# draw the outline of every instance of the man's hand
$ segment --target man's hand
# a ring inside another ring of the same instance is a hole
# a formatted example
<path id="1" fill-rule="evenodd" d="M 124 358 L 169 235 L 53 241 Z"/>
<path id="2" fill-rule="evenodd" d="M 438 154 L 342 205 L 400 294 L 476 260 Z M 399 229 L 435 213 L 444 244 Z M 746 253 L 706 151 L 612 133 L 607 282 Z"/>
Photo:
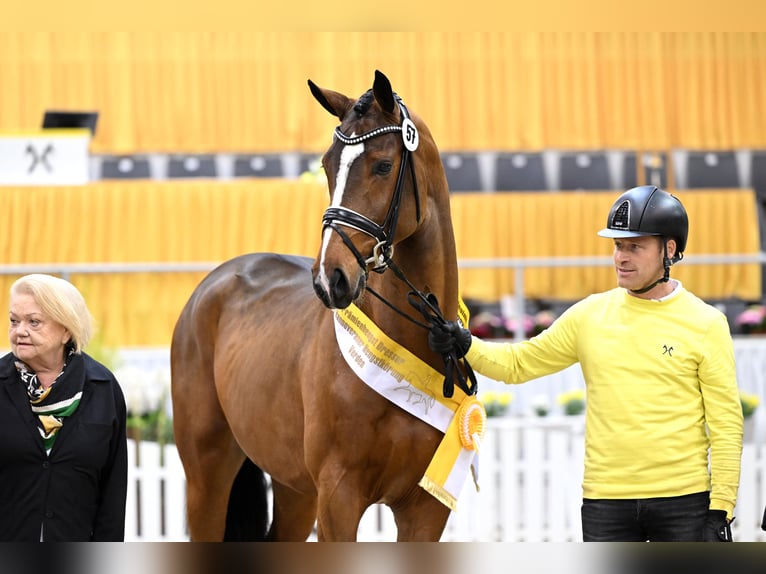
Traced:
<path id="1" fill-rule="evenodd" d="M 727 513 L 723 510 L 709 510 L 705 522 L 703 530 L 703 541 L 708 542 L 732 542 L 732 535 L 730 526 L 730 522 L 727 518 Z"/>
<path id="2" fill-rule="evenodd" d="M 472 340 L 472 336 L 469 330 L 461 327 L 459 323 L 452 321 L 446 321 L 444 324 L 432 323 L 429 333 L 428 338 L 429 347 L 435 352 L 442 355 L 454 353 L 457 358 L 462 358 L 469 350 Z"/>

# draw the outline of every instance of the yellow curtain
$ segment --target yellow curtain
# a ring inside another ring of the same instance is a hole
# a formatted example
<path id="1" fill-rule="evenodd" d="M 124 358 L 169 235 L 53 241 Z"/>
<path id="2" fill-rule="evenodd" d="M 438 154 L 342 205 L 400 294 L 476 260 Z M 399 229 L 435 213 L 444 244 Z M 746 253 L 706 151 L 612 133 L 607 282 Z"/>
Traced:
<path id="1" fill-rule="evenodd" d="M 326 186 L 279 180 L 265 180 L 254 183 L 247 182 L 107 183 L 79 187 L 31 188 L 0 187 L 0 211 L 7 214 L 7 226 L 0 239 L 5 264 L 43 264 L 55 270 L 58 263 L 90 263 L 201 262 L 214 264 L 249 251 L 273 251 L 315 256 L 319 245 L 321 217 L 328 200 Z M 108 344 L 134 346 L 168 344 L 173 326 L 183 305 L 205 273 L 122 273 L 99 275 L 73 274 L 70 278 L 84 293 Z M 8 289 L 16 276 L 3 275 L 0 294 L 6 310 Z"/>
<path id="2" fill-rule="evenodd" d="M 104 182 L 80 187 L 0 188 L 0 212 L 6 213 L 4 233 L 0 235 L 0 248 L 6 264 L 41 264 L 56 272 L 56 265 L 74 263 L 181 263 L 198 262 L 214 264 L 250 251 L 271 251 L 315 257 L 319 247 L 322 214 L 329 201 L 325 185 L 279 180 L 237 182 Z M 479 258 L 608 256 L 612 250 L 610 241 L 596 236 L 616 195 L 607 192 L 453 194 L 452 214 L 460 260 Z M 157 273 L 72 274 L 69 278 L 82 290 L 97 321 L 104 343 L 111 346 L 168 346 L 177 316 L 204 272 Z M 688 255 L 756 253 L 759 248 L 758 224 L 754 194 L 747 190 L 679 191 L 691 219 Z M 672 272 L 703 299 L 737 296 L 750 300 L 761 297 L 760 265 L 686 265 L 682 262 Z M 570 267 L 526 270 L 525 289 L 526 296 L 570 300 L 614 286 L 614 274 L 610 267 Z M 513 269 L 462 269 L 459 276 L 464 297 L 492 301 L 514 292 Z M 0 309 L 7 309 L 7 290 L 18 275 L 0 275 Z"/>
<path id="3" fill-rule="evenodd" d="M 597 231 L 605 226 L 608 212 L 617 195 L 605 192 L 554 192 L 536 193 L 456 194 L 452 197 L 454 223 L 459 260 L 494 258 L 609 257 L 612 252 L 612 241 L 597 236 Z M 686 255 L 756 254 L 761 249 L 756 199 L 752 190 L 732 189 L 728 190 L 682 191 L 674 192 L 684 204 L 691 220 Z M 738 297 L 748 300 L 761 299 L 761 270 L 758 264 L 728 265 L 686 265 L 682 262 L 672 269 L 672 276 L 680 280 L 701 298 L 711 299 Z M 527 298 L 574 300 L 615 286 L 614 270 L 608 266 L 529 268 L 524 271 L 524 291 Z M 466 269 L 460 271 L 461 289 L 464 295 L 495 302 L 501 295 L 515 293 L 515 271 L 511 269 Z"/>
<path id="4" fill-rule="evenodd" d="M 356 32 L 0 32 L 0 131 L 38 128 L 45 108 L 97 109 L 102 113 L 92 149 L 98 153 L 144 152 L 323 151 L 335 121 L 311 98 L 306 81 L 357 97 L 371 85 L 375 68 L 386 73 L 405 102 L 426 121 L 442 149 L 501 150 L 559 148 L 581 149 L 766 148 L 766 32 Z"/>

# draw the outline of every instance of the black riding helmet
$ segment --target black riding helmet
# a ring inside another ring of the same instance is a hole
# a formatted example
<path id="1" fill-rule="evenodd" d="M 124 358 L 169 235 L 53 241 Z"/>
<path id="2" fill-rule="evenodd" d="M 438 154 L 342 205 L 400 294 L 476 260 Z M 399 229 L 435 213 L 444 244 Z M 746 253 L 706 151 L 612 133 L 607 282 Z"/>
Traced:
<path id="1" fill-rule="evenodd" d="M 671 260 L 671 264 L 678 262 L 683 258 L 688 236 L 688 216 L 682 204 L 674 195 L 654 186 L 647 185 L 633 188 L 626 191 L 615 201 L 608 215 L 606 228 L 599 231 L 597 235 L 610 238 L 622 238 L 651 235 L 672 238 L 676 241 L 676 252 Z"/>
<path id="2" fill-rule="evenodd" d="M 625 238 L 641 236 L 660 236 L 663 240 L 663 259 L 664 275 L 656 281 L 640 289 L 630 291 L 639 294 L 648 292 L 658 284 L 669 281 L 670 266 L 682 259 L 688 236 L 688 216 L 681 202 L 671 194 L 654 186 L 647 185 L 633 188 L 626 191 L 613 204 L 607 219 L 607 227 L 599 231 L 597 235 L 610 238 Z M 667 241 L 670 237 L 676 241 L 676 250 L 672 258 L 667 257 Z"/>

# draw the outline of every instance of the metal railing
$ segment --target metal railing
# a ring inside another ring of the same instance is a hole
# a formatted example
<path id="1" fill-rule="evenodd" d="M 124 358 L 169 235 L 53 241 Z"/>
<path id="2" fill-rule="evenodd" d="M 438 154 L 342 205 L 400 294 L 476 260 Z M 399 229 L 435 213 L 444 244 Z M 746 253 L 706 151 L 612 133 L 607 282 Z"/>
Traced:
<path id="1" fill-rule="evenodd" d="M 68 280 L 72 274 L 144 273 L 209 272 L 223 262 L 183 262 L 90 263 L 44 263 L 0 265 L 0 275 L 23 275 L 31 273 L 46 273 L 59 275 Z M 510 268 L 514 270 L 514 309 L 523 310 L 526 304 L 525 287 L 525 270 L 531 268 L 613 266 L 612 256 L 595 257 L 591 256 L 576 257 L 551 257 L 464 259 L 458 261 L 458 268 L 466 269 Z M 757 264 L 766 265 L 766 252 L 747 254 L 707 254 L 686 256 L 683 260 L 683 265 L 718 264 Z M 521 321 L 517 321 L 515 340 L 525 339 L 524 327 Z"/>
<path id="2" fill-rule="evenodd" d="M 564 267 L 612 266 L 614 262 L 611 256 L 601 257 L 550 257 L 479 259 L 462 260 L 457 263 L 460 268 L 471 269 L 500 268 L 514 268 L 514 309 L 519 310 L 525 309 L 526 304 L 524 271 L 529 268 Z M 718 264 L 766 264 L 766 252 L 762 252 L 750 254 L 713 254 L 684 256 L 683 265 Z M 517 321 L 514 334 L 514 340 L 519 341 L 526 338 L 523 321 Z"/>

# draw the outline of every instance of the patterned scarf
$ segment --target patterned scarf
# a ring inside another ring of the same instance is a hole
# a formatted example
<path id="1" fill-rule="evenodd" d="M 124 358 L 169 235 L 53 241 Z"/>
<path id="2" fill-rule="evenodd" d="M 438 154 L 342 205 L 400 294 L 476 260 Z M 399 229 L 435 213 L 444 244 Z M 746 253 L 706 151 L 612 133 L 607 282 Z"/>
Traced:
<path id="1" fill-rule="evenodd" d="M 15 365 L 20 375 L 22 381 L 26 386 L 32 410 L 38 417 L 39 429 L 46 451 L 50 452 L 59 431 L 63 426 L 65 418 L 71 415 L 77 408 L 81 399 L 84 380 L 82 356 L 70 354 L 61 372 L 53 383 L 47 389 L 43 388 L 36 373 L 20 360 L 15 360 Z"/>

